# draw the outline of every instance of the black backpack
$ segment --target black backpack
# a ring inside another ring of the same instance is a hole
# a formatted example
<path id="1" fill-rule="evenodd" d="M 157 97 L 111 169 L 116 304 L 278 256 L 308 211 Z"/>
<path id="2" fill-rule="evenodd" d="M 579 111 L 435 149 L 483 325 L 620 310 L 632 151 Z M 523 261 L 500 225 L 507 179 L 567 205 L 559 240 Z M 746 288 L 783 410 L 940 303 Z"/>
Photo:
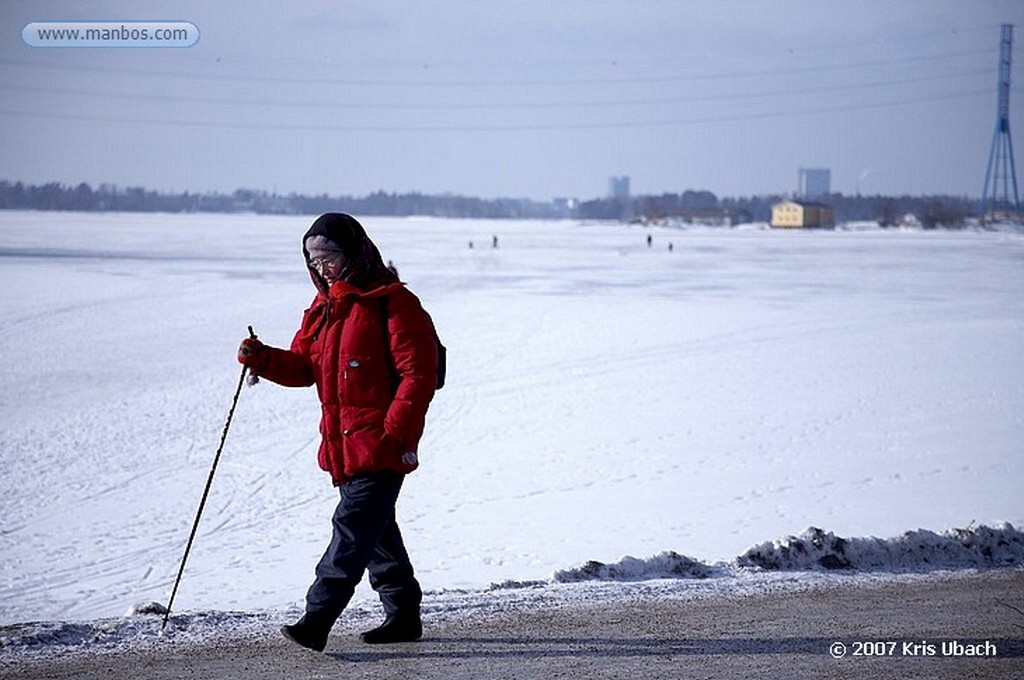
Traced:
<path id="1" fill-rule="evenodd" d="M 446 359 L 447 349 L 442 343 L 435 329 L 434 334 L 435 343 L 437 351 L 437 362 L 436 385 L 435 389 L 439 390 L 444 387 L 446 378 Z"/>

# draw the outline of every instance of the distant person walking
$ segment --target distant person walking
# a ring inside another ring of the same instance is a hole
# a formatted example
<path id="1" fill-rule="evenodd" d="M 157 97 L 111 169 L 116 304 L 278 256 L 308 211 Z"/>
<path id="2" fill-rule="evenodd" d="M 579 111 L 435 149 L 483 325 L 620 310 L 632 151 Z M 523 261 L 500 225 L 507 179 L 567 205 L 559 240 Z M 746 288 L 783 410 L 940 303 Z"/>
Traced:
<path id="1" fill-rule="evenodd" d="M 425 417 L 436 387 L 438 352 L 432 321 L 417 299 L 387 267 L 359 222 L 346 214 L 329 213 L 317 218 L 302 239 L 302 253 L 316 293 L 288 350 L 278 349 L 247 337 L 240 346 L 238 359 L 257 375 L 287 387 L 316 386 L 322 407 L 318 461 L 340 492 L 340 500 L 332 518 L 333 536 L 315 571 L 315 580 L 307 592 L 305 613 L 298 622 L 281 628 L 285 636 L 303 647 L 323 651 L 332 626 L 344 610 L 367 569 L 371 585 L 380 596 L 386 616 L 384 624 L 360 636 L 368 644 L 412 641 L 422 637 L 420 609 L 422 594 L 396 521 L 395 507 L 405 475 L 418 467 L 417 447 L 424 430 Z"/>

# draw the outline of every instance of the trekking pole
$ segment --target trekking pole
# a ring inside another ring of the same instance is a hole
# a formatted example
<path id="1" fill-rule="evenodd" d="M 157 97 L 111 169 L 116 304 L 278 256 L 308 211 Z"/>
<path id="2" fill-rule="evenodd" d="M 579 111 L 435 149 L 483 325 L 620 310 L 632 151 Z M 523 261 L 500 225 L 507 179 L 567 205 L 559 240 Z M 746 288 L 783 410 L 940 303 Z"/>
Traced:
<path id="1" fill-rule="evenodd" d="M 182 557 L 177 575 L 163 619 L 161 631 L 166 627 L 170 615 L 174 600 L 199 523 L 222 451 L 248 368 L 243 366 L 222 433 L 221 437 L 197 511 L 195 519 Z M 257 339 L 251 325 L 248 329 L 250 338 Z"/>

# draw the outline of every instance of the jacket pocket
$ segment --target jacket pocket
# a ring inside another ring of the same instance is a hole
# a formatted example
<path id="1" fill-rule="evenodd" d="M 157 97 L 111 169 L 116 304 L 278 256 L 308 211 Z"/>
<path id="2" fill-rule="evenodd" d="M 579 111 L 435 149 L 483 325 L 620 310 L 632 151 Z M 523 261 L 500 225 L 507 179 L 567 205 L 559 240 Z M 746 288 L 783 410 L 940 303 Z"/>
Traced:
<path id="1" fill-rule="evenodd" d="M 381 439 L 384 433 L 383 420 L 383 411 L 377 408 L 348 406 L 341 409 L 340 416 L 340 442 L 343 452 L 345 469 L 349 475 L 380 469 L 379 452 Z"/>
<path id="2" fill-rule="evenodd" d="M 385 407 L 389 402 L 390 386 L 388 373 L 381 360 L 363 355 L 351 355 L 341 358 L 339 367 L 341 378 L 342 404 L 360 407 Z"/>

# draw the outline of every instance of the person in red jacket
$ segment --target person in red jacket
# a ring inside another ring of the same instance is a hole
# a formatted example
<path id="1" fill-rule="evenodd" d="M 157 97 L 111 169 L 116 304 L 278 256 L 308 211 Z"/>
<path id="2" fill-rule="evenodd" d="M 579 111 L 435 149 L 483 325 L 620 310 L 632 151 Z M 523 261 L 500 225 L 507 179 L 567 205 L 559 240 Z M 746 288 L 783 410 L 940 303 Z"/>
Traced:
<path id="1" fill-rule="evenodd" d="M 340 500 L 332 519 L 332 539 L 315 571 L 316 577 L 306 596 L 306 612 L 297 623 L 282 627 L 283 635 L 302 646 L 322 652 L 330 630 L 348 603 L 366 570 L 387 614 L 383 625 L 361 635 L 367 644 L 412 641 L 422 637 L 420 606 L 422 594 L 395 518 L 395 506 L 405 475 L 418 467 L 417 449 L 424 429 L 426 413 L 436 387 L 438 354 L 433 323 L 416 296 L 390 272 L 360 223 L 349 215 L 330 213 L 318 217 L 303 237 L 302 249 L 310 276 L 317 291 L 288 350 L 268 346 L 253 338 L 242 340 L 238 359 L 256 375 L 285 386 L 301 387 L 315 385 L 322 405 L 318 462 L 340 490 Z"/>

